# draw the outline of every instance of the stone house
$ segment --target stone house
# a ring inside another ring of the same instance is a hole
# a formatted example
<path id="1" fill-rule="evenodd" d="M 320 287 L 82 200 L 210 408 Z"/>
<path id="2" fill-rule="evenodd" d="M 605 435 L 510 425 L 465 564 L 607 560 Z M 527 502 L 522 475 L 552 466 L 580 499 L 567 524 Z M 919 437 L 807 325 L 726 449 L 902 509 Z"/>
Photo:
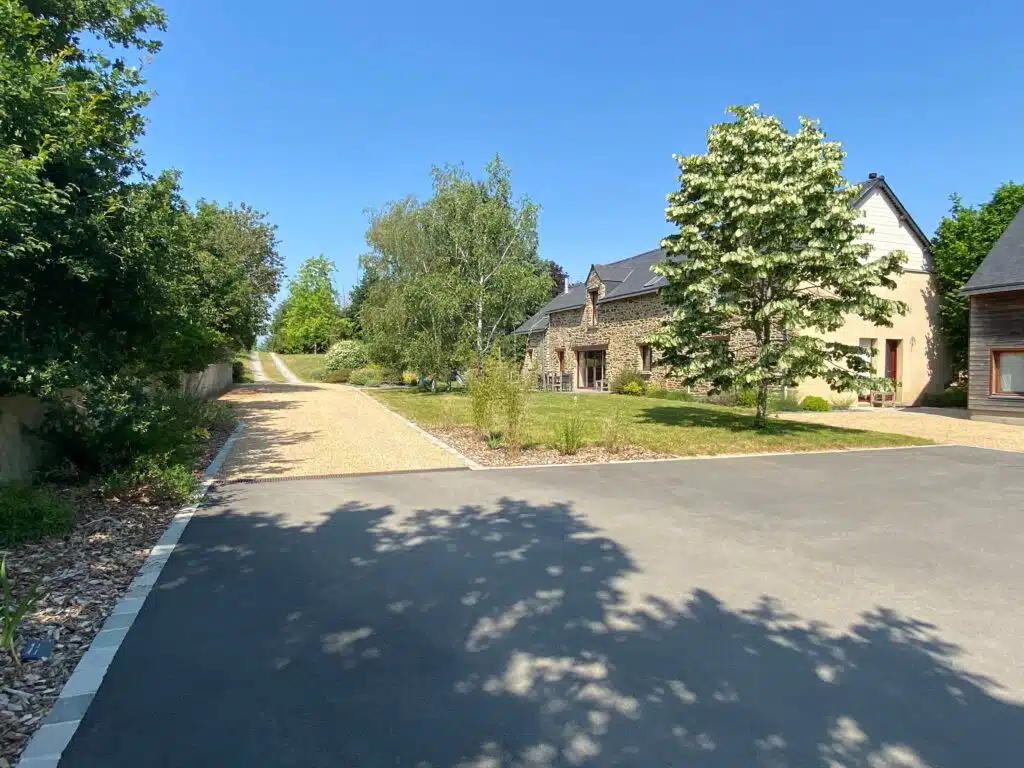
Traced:
<path id="1" fill-rule="evenodd" d="M 612 380 L 622 372 L 637 370 L 652 383 L 672 388 L 679 385 L 659 363 L 659 353 L 648 344 L 648 337 L 669 314 L 661 299 L 661 290 L 667 283 L 650 269 L 666 257 L 658 248 L 620 261 L 592 265 L 584 283 L 568 288 L 520 326 L 515 332 L 529 336 L 523 369 L 532 367 L 544 382 L 558 381 L 562 389 L 605 391 Z M 877 374 L 893 380 L 896 402 L 915 403 L 926 392 L 941 392 L 948 382 L 948 359 L 936 335 L 938 300 L 927 239 L 882 176 L 872 174 L 862 186 L 852 206 L 864 211 L 865 222 L 873 231 L 865 237 L 877 252 L 906 251 L 909 260 L 895 290 L 886 294 L 908 304 L 908 314 L 894 318 L 892 327 L 878 327 L 854 317 L 826 339 L 862 346 L 872 356 Z M 825 381 L 808 380 L 799 386 L 800 395 L 813 394 L 828 396 L 832 393 Z"/>
<path id="2" fill-rule="evenodd" d="M 1019 424 L 1024 424 L 1024 207 L 1017 214 L 961 292 L 970 300 L 968 402 L 971 418 Z"/>

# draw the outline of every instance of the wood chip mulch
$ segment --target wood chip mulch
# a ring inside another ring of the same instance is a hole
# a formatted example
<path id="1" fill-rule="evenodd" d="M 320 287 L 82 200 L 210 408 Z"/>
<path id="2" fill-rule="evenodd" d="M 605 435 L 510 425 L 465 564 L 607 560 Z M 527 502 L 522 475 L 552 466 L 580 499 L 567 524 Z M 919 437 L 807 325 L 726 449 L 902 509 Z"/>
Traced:
<path id="1" fill-rule="evenodd" d="M 19 649 L 27 638 L 53 640 L 53 653 L 47 660 L 16 664 L 0 650 L 0 768 L 11 768 L 46 715 L 94 637 L 181 505 L 154 501 L 140 491 L 127 498 L 103 498 L 94 487 L 80 486 L 53 489 L 75 504 L 76 520 L 73 530 L 65 537 L 21 544 L 0 552 L 0 557 L 6 556 L 9 580 L 16 599 L 33 585 L 40 585 L 43 596 L 20 628 Z M 233 425 L 214 433 L 207 447 L 202 464 L 205 468 L 231 433 Z"/>
<path id="2" fill-rule="evenodd" d="M 505 445 L 494 449 L 488 447 L 486 439 L 469 426 L 448 428 L 428 428 L 429 432 L 479 464 L 488 467 L 575 464 L 674 458 L 671 454 L 664 454 L 633 446 L 625 445 L 613 452 L 602 446 L 591 445 L 583 448 L 574 455 L 565 455 L 552 448 L 542 445 L 535 445 L 523 448 L 516 454 Z"/>

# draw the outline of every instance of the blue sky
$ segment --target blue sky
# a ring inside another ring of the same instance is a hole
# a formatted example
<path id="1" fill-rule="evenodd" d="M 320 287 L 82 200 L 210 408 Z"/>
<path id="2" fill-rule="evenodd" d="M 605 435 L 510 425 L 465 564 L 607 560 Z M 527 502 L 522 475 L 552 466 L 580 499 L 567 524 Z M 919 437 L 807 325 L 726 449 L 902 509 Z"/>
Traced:
<path id="1" fill-rule="evenodd" d="M 247 202 L 269 213 L 278 226 L 289 275 L 304 258 L 324 253 L 338 263 L 338 286 L 352 286 L 366 226 L 365 210 L 409 193 L 428 196 L 430 165 L 461 161 L 476 172 L 498 151 L 512 169 L 514 188 L 541 204 L 540 254 L 561 263 L 579 280 L 592 262 L 613 261 L 654 247 L 671 230 L 664 220 L 665 195 L 676 185 L 677 169 L 671 155 L 703 151 L 706 129 L 733 103 L 757 103 L 795 128 L 799 114 L 813 117 L 848 150 L 846 177 L 860 181 L 871 171 L 883 173 L 926 233 L 931 234 L 955 191 L 971 203 L 981 202 L 1004 180 L 1024 181 L 1024 59 L 1021 55 L 1024 3 L 992 0 L 971 4 L 946 0 L 854 3 L 719 1 L 613 3 L 373 3 L 162 0 L 170 18 L 164 49 L 145 70 L 157 97 L 148 112 L 150 123 L 144 144 L 151 170 L 179 167 L 188 197 Z"/>

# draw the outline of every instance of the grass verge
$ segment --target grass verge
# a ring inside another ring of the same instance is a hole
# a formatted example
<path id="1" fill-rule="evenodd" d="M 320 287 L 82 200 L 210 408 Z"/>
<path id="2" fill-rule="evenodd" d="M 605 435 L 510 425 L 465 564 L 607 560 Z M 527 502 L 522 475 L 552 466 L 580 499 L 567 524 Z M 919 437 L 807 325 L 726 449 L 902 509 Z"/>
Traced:
<path id="1" fill-rule="evenodd" d="M 754 429 L 751 410 L 700 403 L 615 395 L 581 395 L 577 398 L 584 444 L 591 445 L 601 442 L 603 428 L 610 416 L 617 418 L 621 426 L 620 438 L 623 443 L 666 454 L 686 456 L 904 446 L 931 444 L 929 440 L 899 434 L 846 429 L 796 421 L 773 419 L 767 429 Z M 471 399 L 462 393 L 438 394 L 396 389 L 372 391 L 372 395 L 423 427 L 446 427 L 472 424 Z M 555 427 L 571 416 L 574 398 L 568 394 L 532 393 L 529 400 L 524 443 L 551 445 L 555 440 Z"/>
<path id="2" fill-rule="evenodd" d="M 280 383 L 285 383 L 285 379 L 268 353 L 260 350 L 259 355 L 263 373 L 269 380 Z"/>
<path id="3" fill-rule="evenodd" d="M 324 373 L 325 354 L 280 354 L 279 356 L 288 368 L 300 379 L 305 382 L 315 382 L 321 380 Z"/>

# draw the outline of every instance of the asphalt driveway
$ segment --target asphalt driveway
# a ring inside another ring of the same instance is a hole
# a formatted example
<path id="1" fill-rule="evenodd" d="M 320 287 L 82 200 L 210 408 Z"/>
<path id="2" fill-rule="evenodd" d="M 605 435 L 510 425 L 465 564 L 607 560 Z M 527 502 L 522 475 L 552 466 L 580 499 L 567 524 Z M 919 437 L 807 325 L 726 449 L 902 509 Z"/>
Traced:
<path id="1" fill-rule="evenodd" d="M 116 657 L 60 766 L 302 766 L 416 768 L 535 766 L 1007 766 L 1024 755 L 1024 616 L 1024 454 L 947 446 L 857 453 L 480 472 L 466 471 L 226 485 L 190 524 Z"/>

